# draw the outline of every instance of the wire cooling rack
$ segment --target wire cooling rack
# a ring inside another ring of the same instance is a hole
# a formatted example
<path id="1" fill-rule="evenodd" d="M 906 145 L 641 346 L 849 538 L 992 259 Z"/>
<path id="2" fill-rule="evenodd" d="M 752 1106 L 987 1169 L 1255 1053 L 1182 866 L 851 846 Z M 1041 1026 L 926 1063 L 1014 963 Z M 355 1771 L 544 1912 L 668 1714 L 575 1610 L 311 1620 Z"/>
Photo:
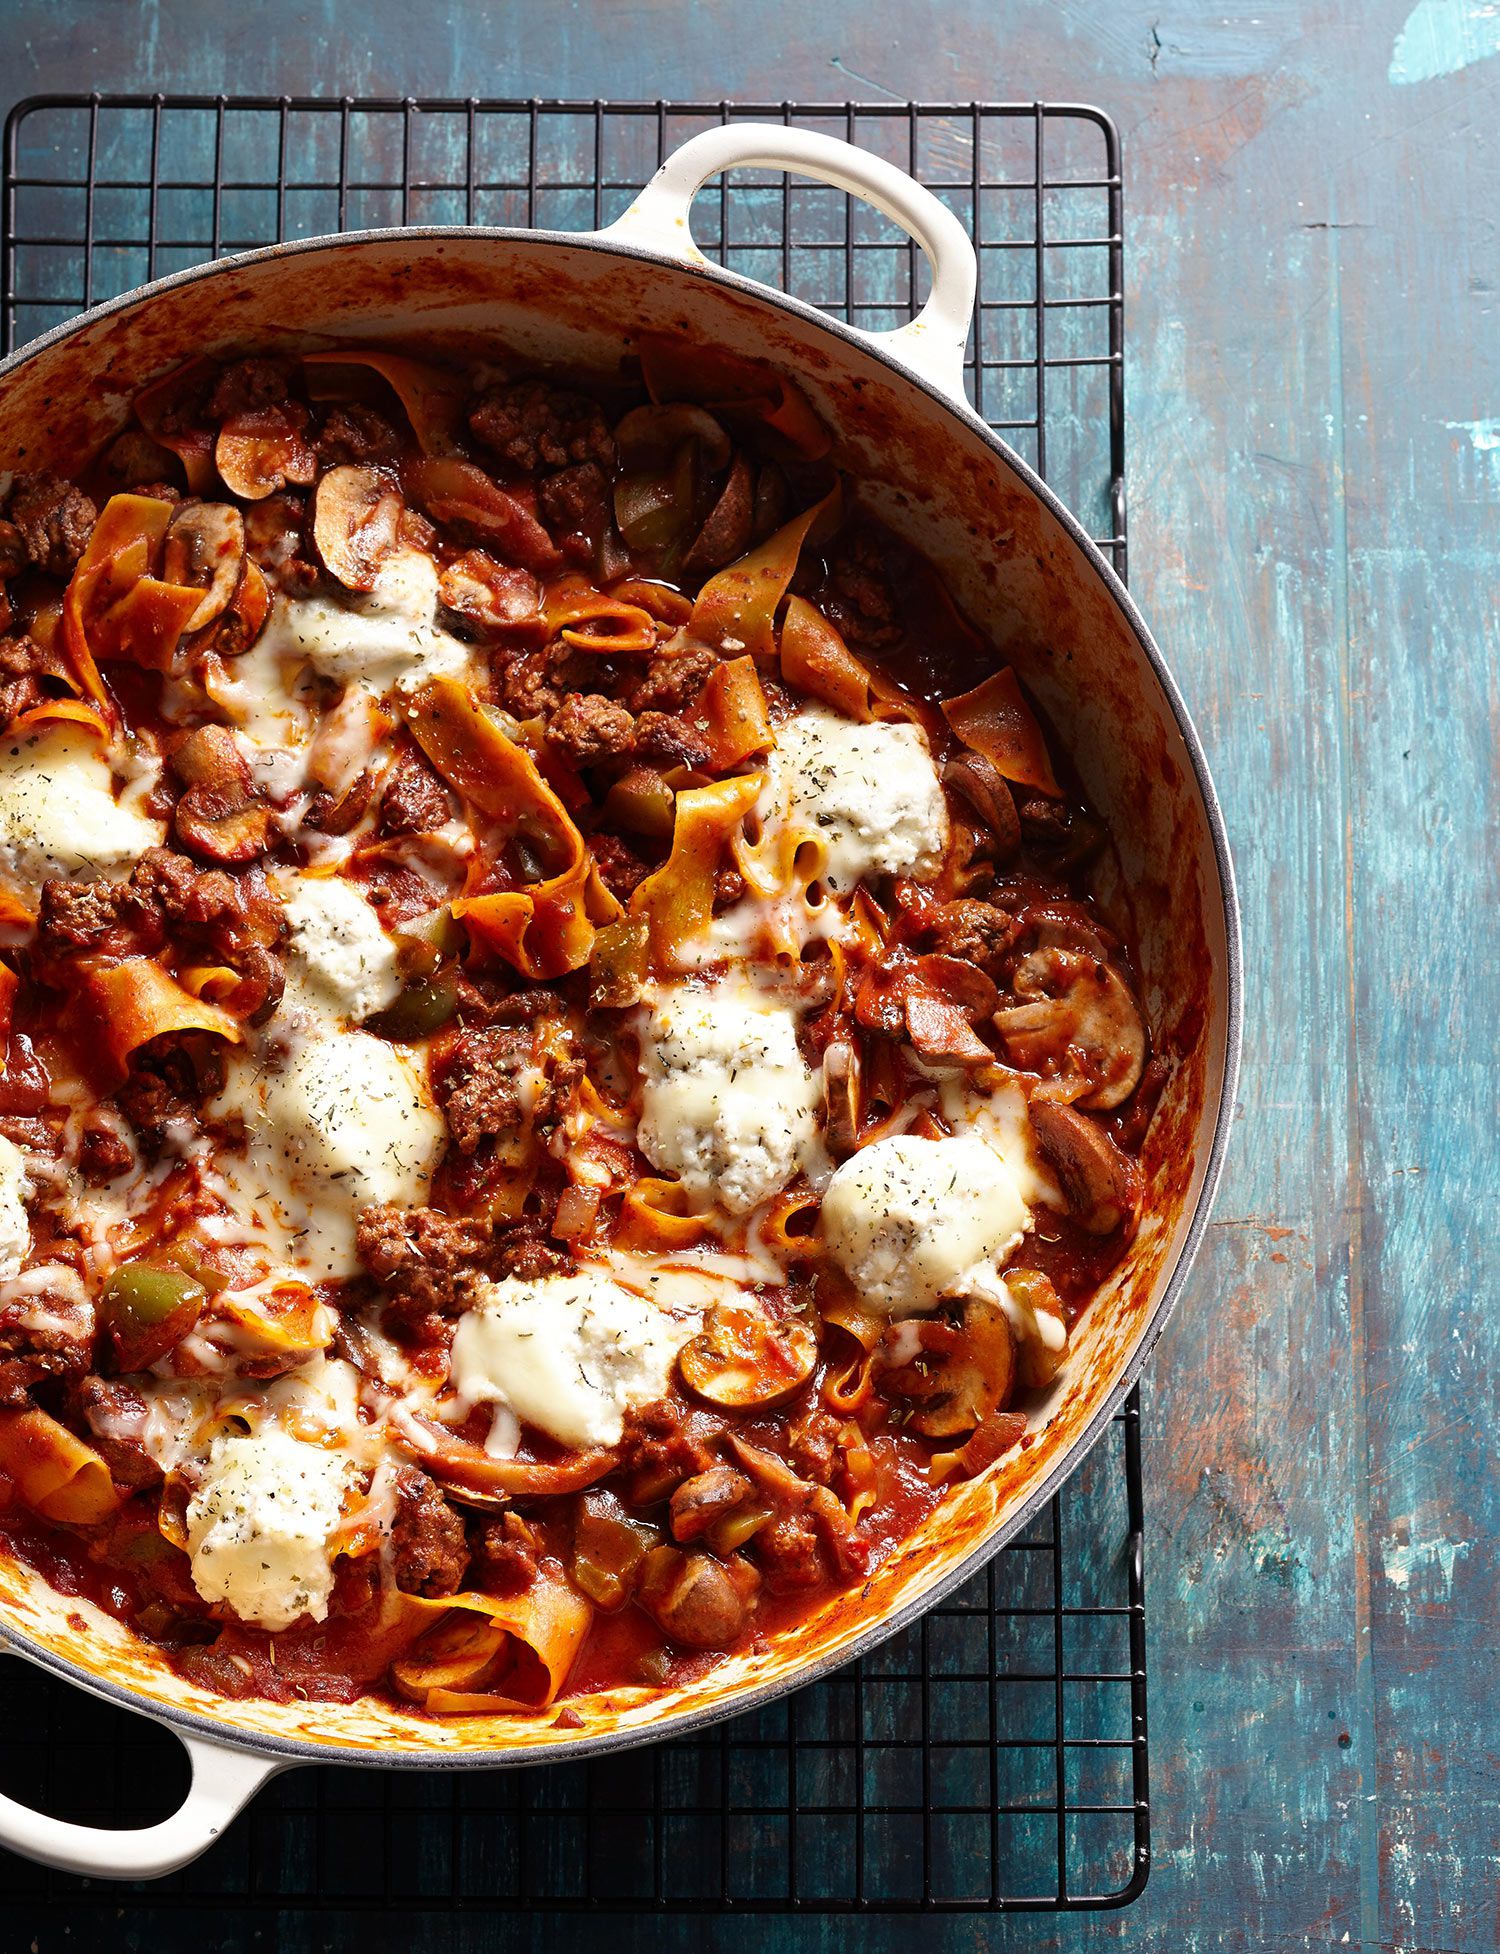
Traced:
<path id="1" fill-rule="evenodd" d="M 302 1769 L 278 1779 L 199 1864 L 150 1889 L 89 1884 L 0 1854 L 0 1901 L 7 1917 L 79 1921 L 149 1899 L 153 1919 L 265 1928 L 270 1918 L 397 1909 L 856 1912 L 1067 1910 L 1126 1906 L 1144 1889 L 1150 1862 L 1139 1404 L 1134 1394 L 1084 1467 L 1030 1527 L 955 1596 L 861 1662 L 767 1709 L 693 1737 L 580 1765 L 475 1774 Z M 939 193 L 978 241 L 982 281 L 967 373 L 974 405 L 1053 484 L 1125 573 L 1122 204 L 1118 135 L 1106 116 L 1080 104 L 905 105 L 343 101 L 44 97 L 21 103 L 7 123 L 0 237 L 0 319 L 6 349 L 142 281 L 242 248 L 343 229 L 440 222 L 592 229 L 615 218 L 668 151 L 696 130 L 728 119 L 786 120 L 846 137 L 902 165 Z M 704 252 L 864 327 L 902 324 L 924 296 L 926 266 L 915 246 L 877 213 L 824 186 L 739 170 L 699 197 L 693 231 Z M 0 1785 L 35 1805 L 92 1824 L 143 1824 L 173 1809 L 186 1785 L 183 1753 L 167 1733 L 0 1659 Z"/>

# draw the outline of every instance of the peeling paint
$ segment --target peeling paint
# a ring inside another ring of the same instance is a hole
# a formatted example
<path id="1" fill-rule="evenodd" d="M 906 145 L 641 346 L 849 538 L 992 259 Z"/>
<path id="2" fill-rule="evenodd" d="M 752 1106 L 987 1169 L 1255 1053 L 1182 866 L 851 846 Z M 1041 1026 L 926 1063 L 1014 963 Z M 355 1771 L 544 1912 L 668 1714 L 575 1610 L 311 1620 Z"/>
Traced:
<path id="1" fill-rule="evenodd" d="M 1419 83 L 1459 72 L 1477 61 L 1500 54 L 1500 5 L 1494 0 L 1420 0 L 1399 32 L 1387 78 L 1394 85 Z"/>
<path id="2" fill-rule="evenodd" d="M 1439 1570 L 1445 1595 L 1451 1592 L 1456 1563 L 1470 1555 L 1473 1543 L 1466 1540 L 1453 1540 L 1440 1536 L 1424 1540 L 1404 1540 L 1387 1536 L 1381 1541 L 1383 1569 L 1387 1580 L 1404 1592 L 1409 1589 L 1414 1575 L 1431 1566 Z"/>

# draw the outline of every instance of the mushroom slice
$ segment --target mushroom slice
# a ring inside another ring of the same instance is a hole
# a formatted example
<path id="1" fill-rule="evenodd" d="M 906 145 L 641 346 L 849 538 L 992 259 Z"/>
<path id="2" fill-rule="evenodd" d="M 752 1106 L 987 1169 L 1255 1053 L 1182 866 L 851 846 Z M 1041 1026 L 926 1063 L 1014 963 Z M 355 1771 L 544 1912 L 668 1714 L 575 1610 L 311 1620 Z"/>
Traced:
<path id="1" fill-rule="evenodd" d="M 188 633 L 199 631 L 222 615 L 233 600 L 246 562 L 245 525 L 240 511 L 226 503 L 186 500 L 176 505 L 165 532 L 161 570 L 163 581 L 180 586 L 198 586 L 206 595 L 184 627 Z"/>
<path id="2" fill-rule="evenodd" d="M 697 1396 L 722 1409 L 743 1410 L 768 1407 L 782 1402 L 804 1386 L 814 1372 L 817 1356 L 817 1335 L 811 1324 L 800 1315 L 774 1320 L 754 1298 L 716 1305 L 708 1314 L 703 1331 L 684 1346 L 678 1359 L 682 1380 Z"/>
<path id="3" fill-rule="evenodd" d="M 241 576 L 227 608 L 212 626 L 209 637 L 202 642 L 223 657 L 239 656 L 249 649 L 257 639 L 269 615 L 271 599 L 269 586 L 260 567 L 247 555 Z"/>
<path id="4" fill-rule="evenodd" d="M 1080 1076 L 1084 1089 L 1076 1094 L 1077 1103 L 1091 1110 L 1110 1110 L 1128 1098 L 1139 1082 L 1146 1058 L 1146 1031 L 1135 1000 L 1121 975 L 1102 958 L 1053 945 L 1043 945 L 1022 959 L 1011 982 L 1021 1004 L 994 1012 L 993 1021 L 1015 1063 L 1025 1070 L 1040 1070 L 1050 1064 Z"/>
<path id="5" fill-rule="evenodd" d="M 723 489 L 679 567 L 684 578 L 710 574 L 744 555 L 750 546 L 753 515 L 753 480 L 749 463 L 743 455 L 737 455 Z"/>
<path id="6" fill-rule="evenodd" d="M 347 464 L 329 469 L 318 481 L 313 504 L 313 540 L 326 570 L 348 589 L 363 593 L 373 589 L 381 567 L 397 546 L 402 500 L 388 477 L 379 468 Z"/>
<path id="7" fill-rule="evenodd" d="M 751 1482 L 745 1475 L 727 1465 L 718 1465 L 699 1473 L 682 1482 L 672 1494 L 669 1503 L 671 1533 L 678 1542 L 688 1542 L 710 1531 L 718 1522 L 745 1502 L 751 1491 Z"/>
<path id="8" fill-rule="evenodd" d="M 993 839 L 995 859 L 1002 863 L 1010 861 L 1018 850 L 1021 840 L 1021 825 L 1013 794 L 1008 784 L 993 763 L 977 752 L 965 752 L 950 760 L 942 769 L 942 782 L 962 797 L 978 816 Z"/>
<path id="9" fill-rule="evenodd" d="M 1140 1172 L 1135 1162 L 1122 1152 L 1099 1124 L 1068 1106 L 1034 1099 L 1029 1108 L 1032 1127 L 1041 1151 L 1058 1175 L 1073 1218 L 1089 1233 L 1107 1235 L 1121 1228 L 1133 1235 L 1141 1198 Z"/>
<path id="10" fill-rule="evenodd" d="M 754 1568 L 736 1554 L 724 1563 L 700 1550 L 688 1551 L 665 1544 L 649 1551 L 644 1558 L 639 1596 L 640 1603 L 672 1641 L 696 1648 L 727 1649 L 739 1640 L 747 1625 L 760 1578 Z"/>
<path id="11" fill-rule="evenodd" d="M 541 618 L 541 588 L 534 575 L 520 567 L 502 564 L 482 550 L 474 549 L 461 554 L 442 568 L 439 579 L 439 598 L 444 607 L 475 624 L 492 629 L 501 629 L 530 623 Z"/>
<path id="12" fill-rule="evenodd" d="M 296 418 L 285 408 L 273 406 L 235 415 L 222 424 L 214 449 L 215 466 L 232 493 L 248 501 L 263 500 L 289 483 L 308 485 L 316 479 L 317 459 Z"/>
<path id="13" fill-rule="evenodd" d="M 841 1161 L 855 1151 L 860 1123 L 860 1063 L 857 1049 L 848 1040 L 835 1040 L 826 1048 L 823 1059 L 823 1093 L 825 1112 L 824 1141 L 830 1154 Z"/>
<path id="14" fill-rule="evenodd" d="M 404 480 L 410 497 L 436 522 L 460 525 L 487 543 L 493 543 L 503 556 L 529 570 L 547 572 L 557 569 L 561 556 L 536 514 L 534 494 L 527 490 L 501 487 L 476 465 L 453 456 L 422 457 L 405 465 Z"/>
<path id="15" fill-rule="evenodd" d="M 908 992 L 905 1003 L 905 1021 L 908 1038 L 919 1055 L 929 1063 L 941 1066 L 985 1065 L 993 1062 L 995 1054 L 974 1031 L 966 1015 L 957 1005 L 929 990 L 913 986 Z"/>
<path id="16" fill-rule="evenodd" d="M 913 1408 L 905 1421 L 907 1428 L 929 1438 L 948 1438 L 974 1429 L 1008 1400 L 1016 1377 L 1015 1343 L 1004 1309 L 987 1298 L 975 1296 L 967 1300 L 960 1325 L 939 1319 L 916 1326 L 922 1350 L 915 1360 L 885 1372 L 881 1389 L 911 1401 Z"/>

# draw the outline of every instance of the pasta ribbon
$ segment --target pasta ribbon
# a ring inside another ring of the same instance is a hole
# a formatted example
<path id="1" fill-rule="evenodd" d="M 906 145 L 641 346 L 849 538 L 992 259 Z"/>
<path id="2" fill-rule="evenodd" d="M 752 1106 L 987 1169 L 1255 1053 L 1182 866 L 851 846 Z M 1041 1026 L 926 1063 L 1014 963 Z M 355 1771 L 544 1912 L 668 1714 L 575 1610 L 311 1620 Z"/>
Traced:
<path id="1" fill-rule="evenodd" d="M 405 1618 L 424 1624 L 415 1642 L 391 1665 L 391 1677 L 404 1696 L 437 1714 L 497 1714 L 549 1707 L 566 1681 L 591 1626 L 593 1607 L 567 1584 L 561 1573 L 544 1566 L 527 1591 L 513 1598 L 499 1598 L 469 1591 L 439 1601 L 403 1595 L 400 1602 Z"/>
<path id="2" fill-rule="evenodd" d="M 323 368 L 342 367 L 366 368 L 386 382 L 395 394 L 423 453 L 431 457 L 457 453 L 466 389 L 460 375 L 410 356 L 359 347 L 344 347 L 302 355 L 304 368 L 310 368 L 309 391 L 318 394 L 317 379 Z"/>
<path id="3" fill-rule="evenodd" d="M 792 580 L 803 545 L 815 525 L 835 520 L 841 493 L 838 486 L 741 559 L 723 569 L 704 584 L 694 604 L 688 628 L 692 636 L 707 645 L 729 652 L 744 651 L 771 659 L 776 655 L 774 615 Z"/>
<path id="4" fill-rule="evenodd" d="M 26 1506 L 47 1519 L 70 1524 L 93 1525 L 107 1518 L 119 1506 L 120 1498 L 103 1457 L 43 1410 L 0 1410 L 0 1468 L 10 1476 Z"/>
<path id="5" fill-rule="evenodd" d="M 848 647 L 838 630 L 812 605 L 796 595 L 788 597 L 780 638 L 780 669 L 784 679 L 838 711 L 844 717 L 863 722 L 901 717 L 916 718 L 915 712 L 898 689 L 886 676 L 867 667 Z"/>
<path id="6" fill-rule="evenodd" d="M 1004 778 L 1052 797 L 1061 796 L 1042 731 L 1021 693 L 1014 671 L 1008 666 L 974 689 L 942 704 L 943 714 L 962 743 L 989 761 Z"/>
<path id="7" fill-rule="evenodd" d="M 520 890 L 463 895 L 451 907 L 479 939 L 510 961 L 522 974 L 535 979 L 555 978 L 588 962 L 598 927 L 617 918 L 621 909 L 599 879 L 582 836 L 553 789 L 541 777 L 532 754 L 507 735 L 466 686 L 450 678 L 432 680 L 412 701 L 410 727 L 427 756 L 467 803 L 509 837 L 520 835 L 540 857 L 547 872 L 541 881 Z M 475 863 L 470 881 L 484 874 L 483 864 Z"/>
<path id="8" fill-rule="evenodd" d="M 509 1498 L 578 1492 L 602 1478 L 618 1462 L 615 1449 L 597 1447 L 549 1461 L 494 1457 L 481 1445 L 463 1438 L 441 1422 L 399 1409 L 392 1417 L 391 1435 L 428 1472 L 470 1492 Z"/>
<path id="9" fill-rule="evenodd" d="M 225 1290 L 214 1296 L 199 1326 L 212 1336 L 214 1321 L 226 1325 L 236 1356 L 254 1358 L 291 1356 L 307 1358 L 328 1347 L 336 1324 L 332 1314 L 305 1283 L 287 1282 L 249 1297 Z"/>
<path id="10" fill-rule="evenodd" d="M 211 495 L 215 482 L 214 434 L 207 424 L 183 426 L 184 410 L 219 371 L 217 363 L 204 355 L 173 369 L 134 396 L 133 409 L 137 420 L 154 442 L 176 455 L 183 467 L 190 493 L 199 496 Z"/>
<path id="11" fill-rule="evenodd" d="M 767 753 L 776 743 L 765 696 L 752 658 L 745 655 L 722 663 L 711 673 L 701 697 L 699 711 L 707 720 L 711 742 L 710 764 L 715 771 L 724 772 L 754 755 Z"/>
<path id="12" fill-rule="evenodd" d="M 711 1232 L 708 1216 L 693 1210 L 681 1182 L 645 1176 L 635 1181 L 624 1196 L 616 1238 L 618 1245 L 631 1249 L 658 1250 L 686 1248 L 703 1241 Z"/>
<path id="13" fill-rule="evenodd" d="M 764 784 L 765 774 L 757 772 L 678 792 L 671 850 L 664 865 L 640 884 L 631 897 L 630 910 L 647 920 L 651 961 L 659 967 L 673 968 L 675 948 L 702 931 L 712 919 L 716 872 L 726 843 L 755 804 Z"/>
<path id="14" fill-rule="evenodd" d="M 815 459 L 829 453 L 831 437 L 797 386 L 770 367 L 714 347 L 663 336 L 644 335 L 638 343 L 642 372 L 653 401 L 666 402 L 684 398 L 702 402 L 714 411 L 746 411 L 784 437 L 804 458 Z"/>
<path id="15" fill-rule="evenodd" d="M 116 1081 L 126 1077 L 129 1056 L 140 1046 L 160 1036 L 194 1030 L 208 1031 L 234 1044 L 243 1042 L 242 1026 L 230 1013 L 204 998 L 196 997 L 152 958 L 136 957 L 116 963 L 77 966 L 75 993 L 64 1014 L 64 1023 L 91 1059 L 99 1054 L 103 1069 Z"/>
<path id="16" fill-rule="evenodd" d="M 103 509 L 63 596 L 62 643 L 80 690 L 108 713 L 110 703 L 96 664 L 99 658 L 127 659 L 149 669 L 169 671 L 181 636 L 205 595 L 197 586 L 169 584 L 150 574 L 172 513 L 172 503 L 147 496 L 127 494 L 112 496 Z"/>
<path id="17" fill-rule="evenodd" d="M 570 578 L 553 588 L 544 611 L 549 632 L 579 649 L 609 655 L 653 652 L 657 644 L 656 620 L 648 609 L 615 593 L 604 594 L 581 578 Z"/>

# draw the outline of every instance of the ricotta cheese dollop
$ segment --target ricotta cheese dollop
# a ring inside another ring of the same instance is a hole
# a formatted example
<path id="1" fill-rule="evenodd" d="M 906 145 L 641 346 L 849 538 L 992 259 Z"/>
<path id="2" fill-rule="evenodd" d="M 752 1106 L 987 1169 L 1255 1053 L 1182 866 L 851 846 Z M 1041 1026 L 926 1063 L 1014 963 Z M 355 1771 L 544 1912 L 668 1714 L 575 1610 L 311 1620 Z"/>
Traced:
<path id="1" fill-rule="evenodd" d="M 14 892 L 34 901 L 48 877 L 123 874 L 145 850 L 162 842 L 165 828 L 127 800 L 117 799 L 110 764 L 100 739 L 76 725 L 53 721 L 22 737 L 0 740 L 0 879 Z"/>
<path id="2" fill-rule="evenodd" d="M 226 1604 L 239 1618 L 280 1630 L 307 1614 L 317 1621 L 326 1619 L 333 1582 L 329 1537 L 340 1520 L 354 1469 L 345 1455 L 292 1437 L 272 1424 L 251 1435 L 224 1435 L 214 1441 L 205 1478 L 187 1506 L 186 1519 L 194 1585 L 205 1601 Z"/>
<path id="3" fill-rule="evenodd" d="M 234 1210 L 258 1221 L 294 1271 L 316 1280 L 351 1277 L 359 1268 L 354 1242 L 359 1211 L 370 1203 L 421 1204 L 446 1141 L 446 1127 L 415 1061 L 404 1052 L 367 1033 L 329 1028 L 296 1037 L 282 1065 L 238 1053 L 231 1061 L 228 1081 L 212 1108 L 216 1118 L 237 1115 L 246 1129 L 246 1156 L 222 1155 L 216 1164 Z"/>
<path id="4" fill-rule="evenodd" d="M 321 676 L 345 685 L 358 684 L 380 694 L 395 687 L 408 691 L 437 675 L 459 675 L 471 664 L 471 648 L 436 624 L 439 581 L 434 559 L 416 549 L 394 553 L 383 565 L 370 592 L 340 601 L 323 594 L 279 602 L 271 623 L 272 642 L 306 659 Z"/>
<path id="5" fill-rule="evenodd" d="M 581 1448 L 619 1443 L 626 1409 L 664 1395 L 679 1347 L 701 1327 L 697 1314 L 677 1315 L 623 1288 L 600 1269 L 583 1267 L 574 1272 L 527 1281 L 513 1277 L 481 1286 L 480 1300 L 459 1320 L 452 1347 L 450 1376 L 457 1395 L 465 1406 L 492 1401 L 564 1445 Z"/>
<path id="6" fill-rule="evenodd" d="M 391 1004 L 401 988 L 396 946 L 384 930 L 374 909 L 354 884 L 338 876 L 300 877 L 284 905 L 291 932 L 290 946 L 297 975 L 311 985 L 347 1019 L 356 1022 Z"/>
<path id="7" fill-rule="evenodd" d="M 857 723 L 821 707 L 806 707 L 779 726 L 759 811 L 765 826 L 782 821 L 817 838 L 826 853 L 822 879 L 834 893 L 846 892 L 867 876 L 883 872 L 922 876 L 937 870 L 949 833 L 946 803 L 922 728 L 908 721 Z"/>
<path id="8" fill-rule="evenodd" d="M 896 1318 L 932 1310 L 942 1298 L 989 1286 L 999 1263 L 1018 1245 L 1031 1221 L 1009 1165 L 991 1145 L 973 1134 L 931 1139 L 903 1135 L 877 1140 L 845 1161 L 832 1176 L 823 1199 L 820 1223 L 826 1247 L 871 1310 Z"/>
<path id="9" fill-rule="evenodd" d="M 716 1200 L 732 1213 L 746 1213 L 788 1185 L 817 1136 L 814 1115 L 820 1088 L 797 1047 L 795 1014 L 747 984 L 724 983 L 707 988 L 671 986 L 661 994 L 642 1028 L 641 1055 L 644 1086 L 637 1142 L 650 1162 L 664 1171 L 676 1173 L 694 1202 L 704 1207 Z"/>
<path id="10" fill-rule="evenodd" d="M 30 1247 L 30 1222 L 25 1202 L 26 1188 L 26 1159 L 20 1149 L 8 1139 L 0 1135 L 0 1280 L 9 1280 L 18 1274 Z"/>

